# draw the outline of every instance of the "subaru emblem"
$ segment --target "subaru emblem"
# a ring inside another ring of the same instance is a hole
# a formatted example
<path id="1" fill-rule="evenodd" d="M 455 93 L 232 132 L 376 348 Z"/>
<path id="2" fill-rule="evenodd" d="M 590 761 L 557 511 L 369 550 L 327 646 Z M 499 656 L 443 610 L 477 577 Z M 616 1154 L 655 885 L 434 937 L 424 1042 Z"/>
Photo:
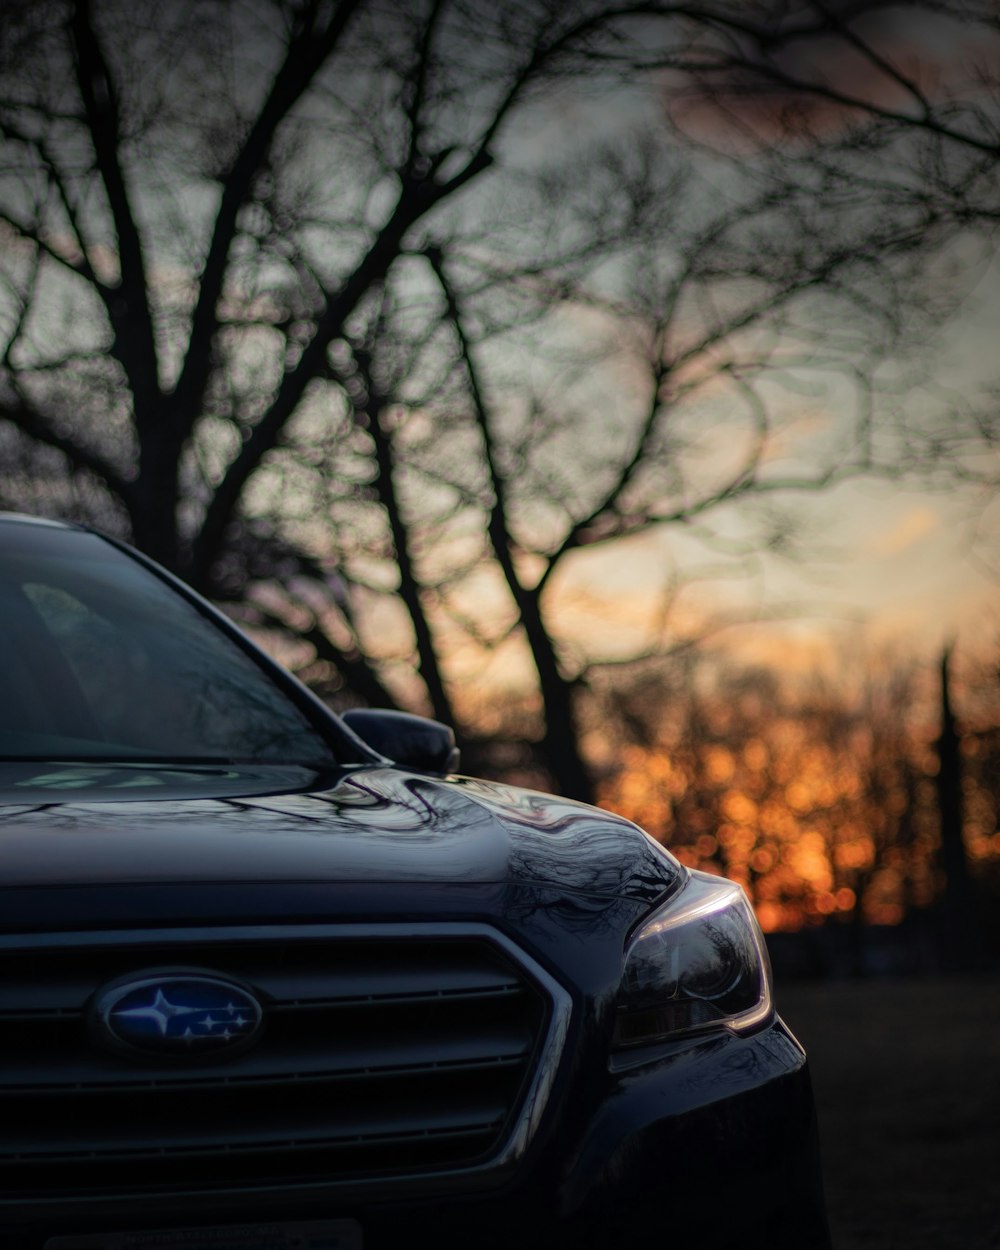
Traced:
<path id="1" fill-rule="evenodd" d="M 190 1058 L 200 1060 L 218 1055 L 226 1057 L 247 1047 L 258 1036 L 264 1020 L 260 1001 L 246 988 L 233 981 L 195 971 L 170 970 L 112 983 L 97 994 L 90 1018 L 97 1037 L 113 1050 L 139 1056 L 178 1059 Z"/>

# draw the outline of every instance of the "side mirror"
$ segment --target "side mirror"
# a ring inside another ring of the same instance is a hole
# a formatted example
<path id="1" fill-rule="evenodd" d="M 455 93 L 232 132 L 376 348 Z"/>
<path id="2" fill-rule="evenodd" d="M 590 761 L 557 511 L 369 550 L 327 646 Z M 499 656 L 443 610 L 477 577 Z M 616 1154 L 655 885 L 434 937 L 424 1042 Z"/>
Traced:
<path id="1" fill-rule="evenodd" d="M 451 728 L 434 720 L 397 711 L 369 709 L 354 709 L 342 714 L 342 718 L 349 728 L 380 754 L 400 765 L 418 770 L 439 773 L 455 772 L 459 766 L 460 754 Z"/>

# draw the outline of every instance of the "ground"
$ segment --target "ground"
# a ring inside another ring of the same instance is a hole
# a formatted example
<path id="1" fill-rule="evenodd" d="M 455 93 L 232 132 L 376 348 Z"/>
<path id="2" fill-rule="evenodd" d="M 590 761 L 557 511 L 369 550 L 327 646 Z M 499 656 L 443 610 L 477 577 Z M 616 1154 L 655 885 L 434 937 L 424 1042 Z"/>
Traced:
<path id="1" fill-rule="evenodd" d="M 995 1250 L 1000 1247 L 1000 976 L 778 983 L 778 1010 L 809 1051 L 819 1116 L 829 1212 L 835 1250 Z"/>

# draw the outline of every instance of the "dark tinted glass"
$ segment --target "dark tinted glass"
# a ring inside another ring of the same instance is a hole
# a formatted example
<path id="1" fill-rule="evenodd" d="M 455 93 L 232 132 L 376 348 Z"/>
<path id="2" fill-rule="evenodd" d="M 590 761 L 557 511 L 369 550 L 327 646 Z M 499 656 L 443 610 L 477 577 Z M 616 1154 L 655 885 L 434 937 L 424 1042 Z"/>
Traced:
<path id="1" fill-rule="evenodd" d="M 185 599 L 148 570 L 93 534 L 5 522 L 0 530 L 0 756 L 9 758 L 226 760 L 331 763 L 330 749 L 295 705 L 241 649 Z"/>

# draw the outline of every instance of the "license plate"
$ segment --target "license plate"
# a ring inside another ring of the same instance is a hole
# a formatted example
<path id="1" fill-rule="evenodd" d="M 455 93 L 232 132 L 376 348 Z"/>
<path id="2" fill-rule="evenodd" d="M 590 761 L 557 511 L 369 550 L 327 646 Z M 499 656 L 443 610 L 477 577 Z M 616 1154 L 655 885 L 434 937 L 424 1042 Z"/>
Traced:
<path id="1" fill-rule="evenodd" d="M 169 1230 L 154 1230 L 50 1237 L 43 1250 L 362 1250 L 361 1226 L 354 1220 L 323 1221 L 257 1223 L 223 1226 L 177 1228 Z"/>

